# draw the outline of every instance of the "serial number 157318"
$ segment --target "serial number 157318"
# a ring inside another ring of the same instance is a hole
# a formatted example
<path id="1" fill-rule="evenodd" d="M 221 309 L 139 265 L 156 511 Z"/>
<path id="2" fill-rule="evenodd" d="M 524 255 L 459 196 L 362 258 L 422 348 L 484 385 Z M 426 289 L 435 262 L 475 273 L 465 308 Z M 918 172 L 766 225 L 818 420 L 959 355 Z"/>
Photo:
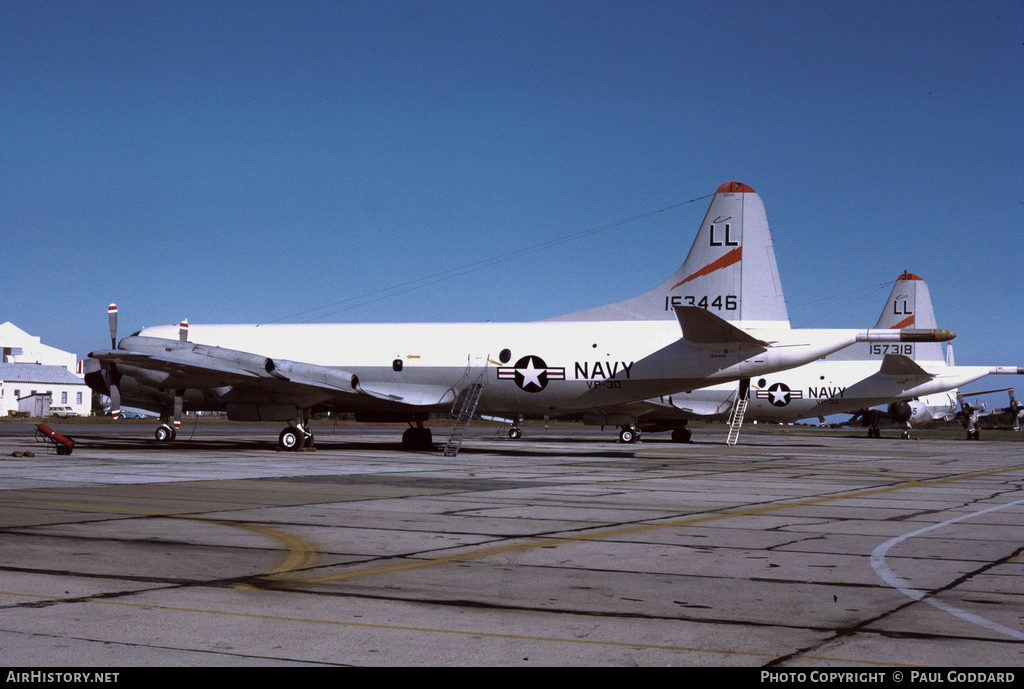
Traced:
<path id="1" fill-rule="evenodd" d="M 899 354 L 909 356 L 913 356 L 913 344 L 890 344 L 872 343 L 870 346 L 870 353 L 874 355 Z"/>

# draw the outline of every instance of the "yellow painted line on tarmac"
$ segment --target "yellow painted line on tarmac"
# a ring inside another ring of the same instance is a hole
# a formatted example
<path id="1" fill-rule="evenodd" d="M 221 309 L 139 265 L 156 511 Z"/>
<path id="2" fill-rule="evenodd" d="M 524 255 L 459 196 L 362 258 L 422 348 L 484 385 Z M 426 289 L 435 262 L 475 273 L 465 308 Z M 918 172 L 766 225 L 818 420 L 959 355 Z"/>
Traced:
<path id="1" fill-rule="evenodd" d="M 777 658 L 779 653 L 693 647 L 544 636 L 537 636 L 467 630 L 380 624 L 312 618 L 306 618 L 169 606 L 102 599 L 38 595 L 0 591 L 0 597 L 5 595 L 47 600 L 78 602 L 146 610 L 231 617 L 268 621 L 289 622 L 388 631 L 453 635 L 497 639 L 595 646 L 688 653 L 716 654 L 730 656 L 743 656 L 761 658 Z M 804 659 L 852 664 L 912 667 L 914 665 L 823 656 L 803 655 Z"/>
<path id="2" fill-rule="evenodd" d="M 349 580 L 367 576 L 392 573 L 484 558 L 516 552 L 609 538 L 613 538 L 739 517 L 754 516 L 791 508 L 865 497 L 912 488 L 924 487 L 1024 470 L 1024 464 L 1011 467 L 923 481 L 916 480 L 875 488 L 863 489 L 841 494 L 816 497 L 781 503 L 774 503 L 733 511 L 700 515 L 666 522 L 608 529 L 570 536 L 532 540 L 524 543 L 505 545 L 419 561 L 401 563 L 309 578 L 293 579 L 295 584 L 313 584 Z"/>
<path id="3" fill-rule="evenodd" d="M 18 503 L 39 506 L 117 513 L 141 516 L 195 521 L 244 530 L 266 536 L 282 543 L 289 553 L 276 568 L 257 576 L 274 578 L 293 571 L 313 566 L 318 558 L 318 552 L 314 546 L 302 538 L 257 524 L 219 519 L 121 507 L 24 499 L 0 498 L 0 503 Z M 249 585 L 238 585 L 237 588 L 255 588 Z"/>
<path id="4" fill-rule="evenodd" d="M 774 503 L 728 512 L 701 515 L 655 524 L 647 524 L 603 530 L 577 536 L 535 540 L 521 544 L 482 549 L 477 551 L 430 560 L 373 568 L 303 580 L 291 580 L 295 583 L 315 583 L 346 580 L 354 578 L 484 558 L 494 555 L 653 531 L 746 516 L 759 515 L 791 508 L 865 497 L 911 488 L 938 485 L 1024 470 L 1024 465 L 922 481 L 911 480 L 891 485 L 781 503 Z M 81 599 L 0 591 L 0 595 L 74 601 L 139 609 L 276 621 L 393 631 L 401 631 L 583 645 L 764 658 L 777 658 L 777 653 L 745 651 L 555 637 L 534 636 L 452 629 L 377 624 L 313 618 L 302 618 L 146 604 L 88 598 Z M 202 521 L 250 530 L 277 538 L 289 546 L 289 556 L 279 566 L 264 576 L 282 580 L 299 568 L 311 566 L 316 561 L 316 551 L 302 539 L 254 525 L 183 515 L 168 514 L 127 508 L 0 498 L 0 502 L 12 502 Z M 866 665 L 911 666 L 886 662 L 826 656 L 804 655 L 806 660 Z"/>

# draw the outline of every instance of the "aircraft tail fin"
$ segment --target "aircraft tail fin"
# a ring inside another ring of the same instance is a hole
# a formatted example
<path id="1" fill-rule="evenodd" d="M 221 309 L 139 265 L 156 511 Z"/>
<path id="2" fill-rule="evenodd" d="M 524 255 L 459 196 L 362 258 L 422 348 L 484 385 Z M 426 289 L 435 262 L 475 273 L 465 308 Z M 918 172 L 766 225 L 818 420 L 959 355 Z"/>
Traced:
<path id="1" fill-rule="evenodd" d="M 937 328 L 935 313 L 927 284 L 921 277 L 904 271 L 896 280 L 874 328 L 900 330 L 909 328 L 929 330 Z M 880 354 L 896 353 L 905 355 L 916 361 L 944 362 L 945 358 L 941 342 L 917 342 L 912 345 L 903 345 L 894 352 L 864 344 L 859 344 L 829 355 L 829 360 L 866 360 L 875 359 Z"/>
<path id="2" fill-rule="evenodd" d="M 937 328 L 936 318 L 929 289 L 925 281 L 919 276 L 905 271 L 896 280 L 887 302 L 876 324 L 875 328 L 896 329 L 910 328 L 931 329 Z M 914 350 L 913 359 L 920 361 L 945 361 L 941 343 L 918 343 Z"/>
<path id="3" fill-rule="evenodd" d="M 548 319 L 569 321 L 616 320 L 670 320 L 676 318 L 674 306 L 699 306 L 727 321 L 763 322 L 776 327 L 790 327 L 764 204 L 755 191 L 747 185 L 736 182 L 727 182 L 718 188 L 687 256 L 681 267 L 658 287 L 634 298 Z"/>

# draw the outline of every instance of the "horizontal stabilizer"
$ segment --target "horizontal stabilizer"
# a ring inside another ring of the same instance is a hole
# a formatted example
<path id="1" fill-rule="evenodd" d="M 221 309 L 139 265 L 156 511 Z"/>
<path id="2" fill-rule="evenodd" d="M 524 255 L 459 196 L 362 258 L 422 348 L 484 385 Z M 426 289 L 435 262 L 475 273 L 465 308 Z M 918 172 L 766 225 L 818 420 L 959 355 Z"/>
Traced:
<path id="1" fill-rule="evenodd" d="M 889 354 L 884 356 L 880 369 L 880 373 L 884 375 L 901 376 L 915 376 L 928 378 L 930 379 L 936 376 L 928 372 L 921 367 L 912 359 L 904 355 L 893 354 Z"/>
<path id="2" fill-rule="evenodd" d="M 688 341 L 701 344 L 722 343 L 728 343 L 767 346 L 766 342 L 756 338 L 719 317 L 704 308 L 695 306 L 675 306 L 674 310 L 683 332 L 683 338 Z"/>

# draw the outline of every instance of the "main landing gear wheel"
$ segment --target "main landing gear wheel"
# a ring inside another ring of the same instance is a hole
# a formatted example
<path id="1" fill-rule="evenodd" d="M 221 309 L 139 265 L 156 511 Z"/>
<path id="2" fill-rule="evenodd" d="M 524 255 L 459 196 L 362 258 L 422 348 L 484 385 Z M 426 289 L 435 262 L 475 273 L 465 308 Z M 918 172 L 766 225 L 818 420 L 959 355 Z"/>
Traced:
<path id="1" fill-rule="evenodd" d="M 297 426 L 288 426 L 279 434 L 279 446 L 286 451 L 298 451 L 305 447 L 313 447 L 313 437 L 312 433 L 305 432 Z"/>
<path id="2" fill-rule="evenodd" d="M 521 437 L 522 433 L 521 429 L 517 427 L 511 427 L 508 432 L 508 437 L 513 440 L 517 439 Z"/>
<path id="3" fill-rule="evenodd" d="M 162 424 L 157 427 L 154 433 L 155 439 L 160 442 L 168 442 L 173 441 L 176 437 L 176 430 L 172 427 L 166 424 Z"/>
<path id="4" fill-rule="evenodd" d="M 620 442 L 625 443 L 633 443 L 639 441 L 640 435 L 639 430 L 634 427 L 624 427 L 620 428 L 619 437 Z"/>
<path id="5" fill-rule="evenodd" d="M 980 431 L 976 429 L 972 431 L 970 429 L 967 433 L 967 440 L 980 440 Z"/>
<path id="6" fill-rule="evenodd" d="M 403 449 L 410 450 L 433 450 L 432 433 L 430 429 L 420 426 L 418 427 L 410 427 L 403 433 L 402 440 Z"/>
<path id="7" fill-rule="evenodd" d="M 690 442 L 692 434 L 688 428 L 677 428 L 672 431 L 671 438 L 673 442 L 682 443 L 686 443 Z"/>
<path id="8" fill-rule="evenodd" d="M 880 438 L 880 429 L 874 428 L 868 428 L 868 438 Z"/>

